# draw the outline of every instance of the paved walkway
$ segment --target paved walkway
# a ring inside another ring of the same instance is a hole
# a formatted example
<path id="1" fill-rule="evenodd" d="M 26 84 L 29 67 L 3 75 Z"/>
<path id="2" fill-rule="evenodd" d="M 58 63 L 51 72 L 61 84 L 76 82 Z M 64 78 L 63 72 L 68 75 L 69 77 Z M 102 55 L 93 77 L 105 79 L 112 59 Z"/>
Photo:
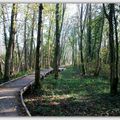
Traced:
<path id="1" fill-rule="evenodd" d="M 22 95 L 21 91 L 24 92 L 30 84 L 34 83 L 34 73 L 25 77 L 19 78 L 13 81 L 11 81 L 0 86 L 0 116 L 28 116 L 29 113 L 25 112 L 27 111 L 21 100 L 21 93 Z M 53 71 L 52 67 L 51 69 L 46 69 L 41 71 L 41 76 L 44 76 L 49 73 Z"/>

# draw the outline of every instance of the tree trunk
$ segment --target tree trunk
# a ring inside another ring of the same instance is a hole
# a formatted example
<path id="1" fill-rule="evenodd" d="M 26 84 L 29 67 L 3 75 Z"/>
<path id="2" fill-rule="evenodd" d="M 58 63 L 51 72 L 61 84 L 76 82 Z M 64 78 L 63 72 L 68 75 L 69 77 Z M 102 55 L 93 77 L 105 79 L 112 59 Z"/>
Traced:
<path id="1" fill-rule="evenodd" d="M 27 58 L 28 54 L 27 56 L 27 43 L 26 34 L 27 20 L 28 9 L 29 5 L 27 5 L 27 10 L 24 21 L 24 58 L 25 62 L 24 69 L 26 72 L 28 68 L 28 63 Z"/>
<path id="2" fill-rule="evenodd" d="M 100 33 L 99 42 L 100 40 L 97 52 L 97 58 L 96 62 L 97 60 L 96 69 L 94 75 L 94 76 L 98 76 L 99 74 L 101 65 L 99 64 L 101 64 L 100 53 L 101 46 L 102 40 L 103 31 L 104 21 L 105 17 L 104 19 L 104 12 L 102 10 L 102 14 L 103 14 L 101 23 L 100 28 Z"/>
<path id="3" fill-rule="evenodd" d="M 63 27 L 64 15 L 65 14 L 65 10 L 66 10 L 66 4 L 64 2 L 62 7 L 62 16 L 61 17 L 62 17 L 62 20 L 60 25 L 60 31 L 59 32 L 60 32 L 60 34 L 59 37 L 61 36 L 62 27 Z M 62 50 L 61 50 L 61 46 L 59 51 L 59 63 L 58 63 L 60 67 L 60 60 L 61 60 L 61 56 L 62 56 Z M 59 39 L 61 39 L 59 38 Z"/>
<path id="4" fill-rule="evenodd" d="M 114 4 L 109 4 L 110 8 L 109 17 L 109 39 L 110 53 L 110 74 L 111 88 L 111 92 L 110 90 L 111 94 L 112 95 L 116 95 L 117 93 L 117 82 L 115 78 L 115 51 L 114 40 L 114 35 L 113 37 L 114 33 L 113 25 L 114 27 L 113 22 L 114 13 L 113 15 L 114 9 Z"/>
<path id="5" fill-rule="evenodd" d="M 115 26 L 114 24 L 115 30 L 115 41 L 116 47 L 115 51 L 116 55 L 115 53 L 116 57 L 116 76 L 115 80 L 116 78 L 115 82 L 116 80 L 116 86 L 115 84 L 116 88 L 117 89 L 118 85 L 117 87 L 119 78 L 118 68 L 119 56 L 118 50 L 119 52 L 119 47 L 118 36 L 117 25 L 117 21 L 115 15 L 115 6 L 114 8 L 114 22 Z M 116 90 L 116 91 L 117 91 L 118 90 Z"/>
<path id="6" fill-rule="evenodd" d="M 22 56 L 20 53 L 20 50 L 18 40 L 18 33 L 16 36 L 16 43 L 17 45 L 16 44 L 17 48 L 18 53 L 17 51 L 18 55 L 18 61 L 17 64 L 18 62 L 18 67 L 17 71 L 18 73 L 21 69 L 22 71 L 22 66 L 21 62 Z M 19 66 L 20 63 L 20 68 Z"/>
<path id="7" fill-rule="evenodd" d="M 35 71 L 35 84 L 36 88 L 41 88 L 42 86 L 40 80 L 40 53 L 41 39 L 41 34 L 42 20 L 42 11 L 43 7 L 41 3 L 39 6 L 39 12 L 38 23 L 38 27 L 37 40 L 36 54 L 36 58 Z"/>
<path id="8" fill-rule="evenodd" d="M 55 51 L 54 62 L 55 60 L 54 64 L 55 62 L 54 69 L 55 75 L 55 79 L 58 79 L 58 75 L 59 65 L 59 51 L 60 43 L 59 39 L 60 37 L 59 24 L 59 5 L 57 2 L 56 7 L 56 36 L 55 47 Z"/>
<path id="9" fill-rule="evenodd" d="M 91 59 L 91 4 L 89 4 L 89 8 L 88 12 L 89 10 L 88 15 L 88 25 L 87 29 L 88 43 L 88 55 L 87 53 L 89 62 Z"/>
<path id="10" fill-rule="evenodd" d="M 6 29 L 6 25 L 5 22 L 6 20 L 4 10 L 5 12 L 4 7 L 2 4 L 2 10 L 3 22 L 3 26 L 4 36 L 5 46 L 7 51 L 8 41 Z"/>
<path id="11" fill-rule="evenodd" d="M 15 13 L 15 19 L 14 20 L 15 22 L 14 24 L 15 24 L 15 27 L 13 28 L 14 34 L 13 34 L 13 39 L 14 39 L 13 41 L 14 41 L 12 46 L 12 59 L 11 58 L 10 75 L 13 75 L 14 74 L 14 70 L 15 68 L 14 68 L 15 66 L 14 66 L 14 63 L 15 63 L 14 58 L 15 58 L 14 54 L 15 54 L 14 48 L 15 49 L 15 34 L 16 34 L 16 24 L 17 24 L 16 19 L 17 18 L 17 11 L 16 11 L 16 13 Z M 17 5 L 16 8 L 17 8 Z M 17 10 L 17 9 L 16 10 Z"/>
<path id="12" fill-rule="evenodd" d="M 49 26 L 48 39 L 48 58 L 47 63 L 47 67 L 50 68 L 50 41 L 51 29 L 51 22 L 49 22 Z"/>
<path id="13" fill-rule="evenodd" d="M 15 42 L 15 37 L 14 35 L 14 40 L 12 50 L 12 56 L 10 69 L 10 75 L 13 75 L 14 73 L 14 56 L 15 58 L 14 54 Z"/>
<path id="14" fill-rule="evenodd" d="M 33 61 L 33 46 L 34 34 L 34 28 L 35 16 L 35 11 L 33 11 L 32 26 L 31 36 L 30 49 L 30 61 L 29 66 L 31 70 L 33 65 L 32 59 Z"/>
<path id="15" fill-rule="evenodd" d="M 41 56 L 40 54 L 41 60 L 40 58 L 41 67 L 44 68 L 44 52 L 43 39 L 43 26 L 41 29 Z"/>
<path id="16" fill-rule="evenodd" d="M 106 16 L 107 20 L 108 18 L 109 26 L 109 42 L 110 56 L 110 92 L 112 96 L 116 95 L 117 94 L 117 90 L 118 80 L 116 78 L 116 72 L 115 74 L 116 70 L 116 66 L 115 62 L 116 64 L 115 55 L 115 51 L 114 36 L 114 20 L 113 22 L 114 18 L 114 4 L 109 4 L 109 14 L 107 14 L 105 8 L 104 4 L 103 3 L 104 12 Z"/>
<path id="17" fill-rule="evenodd" d="M 75 53 L 74 55 L 75 48 L 74 39 L 73 37 L 72 48 L 72 65 L 75 66 Z"/>
<path id="18" fill-rule="evenodd" d="M 85 69 L 84 64 L 83 51 L 83 47 L 82 43 L 83 39 L 83 34 L 85 26 L 86 19 L 88 11 L 88 4 L 86 7 L 86 11 L 84 20 L 82 23 L 83 15 L 83 4 L 81 4 L 81 8 L 80 17 L 80 39 L 79 48 L 80 52 L 81 62 L 82 74 L 85 75 Z"/>
<path id="19" fill-rule="evenodd" d="M 16 4 L 13 4 L 11 18 L 11 26 L 10 33 L 10 37 L 8 45 L 6 52 L 5 63 L 5 69 L 4 76 L 4 80 L 7 81 L 10 79 L 10 70 L 12 55 L 12 48 L 14 43 L 15 31 L 15 23 L 16 11 L 17 7 L 16 9 Z"/>

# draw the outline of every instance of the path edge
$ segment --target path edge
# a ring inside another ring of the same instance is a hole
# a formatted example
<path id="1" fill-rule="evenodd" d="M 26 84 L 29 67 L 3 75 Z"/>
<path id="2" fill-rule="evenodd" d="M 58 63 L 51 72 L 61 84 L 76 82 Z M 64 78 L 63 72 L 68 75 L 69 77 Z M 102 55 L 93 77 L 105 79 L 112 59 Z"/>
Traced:
<path id="1" fill-rule="evenodd" d="M 22 76 L 15 78 L 6 82 L 4 82 L 0 84 L 0 87 L 10 82 L 12 82 L 19 79 L 26 77 L 28 75 L 32 74 L 33 73 L 29 73 L 27 74 L 26 74 Z"/>

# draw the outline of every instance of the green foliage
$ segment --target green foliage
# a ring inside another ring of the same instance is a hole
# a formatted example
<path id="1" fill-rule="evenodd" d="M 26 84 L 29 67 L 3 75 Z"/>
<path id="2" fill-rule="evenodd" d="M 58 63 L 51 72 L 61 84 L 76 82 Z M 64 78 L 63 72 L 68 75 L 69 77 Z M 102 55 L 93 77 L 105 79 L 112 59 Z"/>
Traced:
<path id="1" fill-rule="evenodd" d="M 92 115 L 96 116 L 111 115 L 119 115 L 120 110 L 119 107 L 120 103 L 118 97 L 119 99 L 120 95 L 116 96 L 113 98 L 109 96 L 109 80 L 101 77 L 89 77 L 91 76 L 85 77 L 80 77 L 78 73 L 78 69 L 72 67 L 68 67 L 67 69 L 62 72 L 61 72 L 60 76 L 58 80 L 55 80 L 53 75 L 51 75 L 43 80 L 43 86 L 44 94 L 41 96 L 36 96 L 33 94 L 26 98 L 25 101 L 32 115 L 47 116 L 69 116 L 80 115 L 84 116 L 85 115 L 87 116 Z"/>
<path id="2" fill-rule="evenodd" d="M 11 79 L 14 79 L 25 75 L 30 73 L 30 71 L 21 71 L 16 74 L 12 76 L 11 75 Z"/>
<path id="3" fill-rule="evenodd" d="M 106 64 L 102 63 L 100 72 L 100 76 L 107 78 L 109 78 L 110 73 L 110 69 L 109 64 Z"/>
<path id="4" fill-rule="evenodd" d="M 109 53 L 108 48 L 104 48 L 106 47 L 102 48 L 101 49 L 100 55 L 103 62 L 106 63 L 108 62 L 108 55 Z"/>
<path id="5" fill-rule="evenodd" d="M 98 62 L 94 59 L 88 62 L 85 62 L 86 67 L 87 65 L 86 69 L 86 73 L 89 75 L 93 75 L 96 69 L 96 63 Z"/>

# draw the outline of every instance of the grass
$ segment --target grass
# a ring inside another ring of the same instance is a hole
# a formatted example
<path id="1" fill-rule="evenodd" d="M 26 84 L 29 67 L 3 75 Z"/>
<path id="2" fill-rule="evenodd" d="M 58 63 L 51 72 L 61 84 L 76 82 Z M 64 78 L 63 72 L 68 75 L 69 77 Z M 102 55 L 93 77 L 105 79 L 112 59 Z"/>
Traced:
<path id="1" fill-rule="evenodd" d="M 78 74 L 78 70 L 76 68 L 68 67 L 67 69 L 60 73 L 59 79 L 55 80 L 53 75 L 50 75 L 47 77 L 42 81 L 43 85 L 44 94 L 41 96 L 35 95 L 30 93 L 25 96 L 25 101 L 28 108 L 33 116 L 119 116 L 120 114 L 120 95 L 113 97 L 112 98 L 109 94 L 109 80 L 99 77 L 82 77 Z"/>

